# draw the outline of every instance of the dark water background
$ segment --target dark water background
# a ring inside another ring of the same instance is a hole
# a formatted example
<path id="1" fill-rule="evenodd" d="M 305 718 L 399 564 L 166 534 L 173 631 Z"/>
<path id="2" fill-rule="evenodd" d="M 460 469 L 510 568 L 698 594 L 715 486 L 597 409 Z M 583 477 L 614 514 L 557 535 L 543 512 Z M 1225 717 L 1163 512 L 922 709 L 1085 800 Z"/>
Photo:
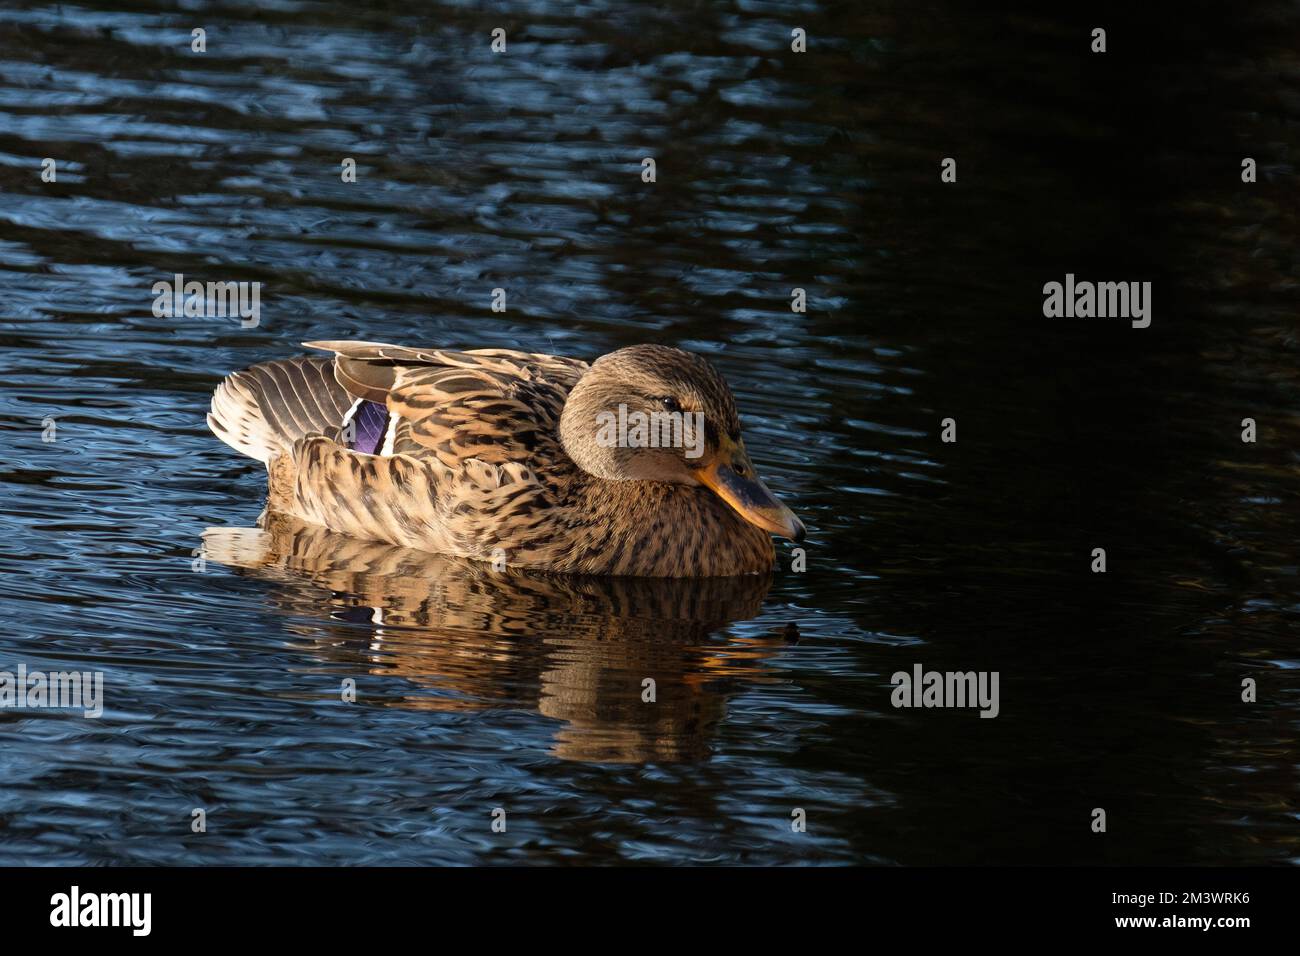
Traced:
<path id="1" fill-rule="evenodd" d="M 1090 5 L 1088 15 L 1046 21 L 1033 5 L 977 14 L 963 4 L 533 2 L 497 5 L 351 2 L 41 4 L 0 3 L 0 522 L 1 665 L 104 671 L 107 710 L 99 721 L 44 711 L 0 713 L 0 863 L 1272 863 L 1300 861 L 1297 738 L 1300 707 L 1296 180 L 1300 21 L 1296 6 Z M 706 352 L 734 385 L 759 469 L 809 526 L 808 569 L 758 582 L 558 582 L 504 574 L 289 528 L 252 533 L 264 471 L 213 438 L 202 421 L 211 389 L 229 371 L 298 352 L 300 340 L 357 336 L 408 344 L 520 347 L 588 357 L 645 340 Z M 1153 281 L 1153 326 L 1042 317 L 1041 285 L 1069 272 L 1091 279 Z M 1001 715 L 891 708 L 889 675 L 915 665 L 1001 673 Z M 151 285 L 179 272 L 197 280 L 262 282 L 262 321 L 153 318 Z M 1087 51 L 1095 25 L 1110 27 L 1108 54 Z M 942 157 L 958 158 L 958 184 L 938 182 Z M 809 31 L 809 53 L 789 52 L 793 26 Z M 1259 183 L 1240 182 L 1242 156 L 1258 160 Z M 341 157 L 357 158 L 359 182 L 340 182 Z M 1092 548 L 1107 548 L 1108 573 L 1089 573 Z M 793 287 L 808 289 L 808 314 L 789 311 Z M 208 833 L 190 833 L 192 808 L 208 810 Z M 659 682 L 658 704 L 640 702 L 644 676 Z M 495 26 L 508 30 L 508 53 L 489 52 Z M 207 29 L 207 53 L 189 51 L 192 27 Z M 1108 833 L 1090 832 L 1092 808 L 1107 809 Z M 959 442 L 940 443 L 939 421 L 952 416 Z M 1239 440 L 1245 416 L 1259 421 L 1258 443 Z M 59 160 L 57 184 L 40 181 L 45 156 Z M 338 702 L 346 677 L 358 680 L 358 703 Z M 658 183 L 641 183 L 645 155 L 657 158 Z M 1240 701 L 1242 678 L 1258 681 L 1258 703 Z M 492 808 L 507 809 L 507 833 L 490 832 Z M 504 316 L 488 308 L 496 286 L 510 295 Z M 792 808 L 807 810 L 808 832 L 791 832 Z M 190 566 L 210 527 L 207 569 Z"/>

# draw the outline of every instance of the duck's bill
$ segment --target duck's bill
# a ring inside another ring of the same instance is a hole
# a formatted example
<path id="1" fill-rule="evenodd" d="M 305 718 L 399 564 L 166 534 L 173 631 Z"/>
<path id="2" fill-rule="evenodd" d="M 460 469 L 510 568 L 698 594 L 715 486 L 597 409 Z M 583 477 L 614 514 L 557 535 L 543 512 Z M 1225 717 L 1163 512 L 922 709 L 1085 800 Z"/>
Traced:
<path id="1" fill-rule="evenodd" d="M 791 510 L 779 501 L 756 476 L 752 464 L 741 449 L 733 457 L 723 454 L 697 472 L 698 480 L 708 487 L 750 523 L 769 532 L 800 542 L 805 536 L 805 527 Z M 736 465 L 744 474 L 738 473 Z"/>

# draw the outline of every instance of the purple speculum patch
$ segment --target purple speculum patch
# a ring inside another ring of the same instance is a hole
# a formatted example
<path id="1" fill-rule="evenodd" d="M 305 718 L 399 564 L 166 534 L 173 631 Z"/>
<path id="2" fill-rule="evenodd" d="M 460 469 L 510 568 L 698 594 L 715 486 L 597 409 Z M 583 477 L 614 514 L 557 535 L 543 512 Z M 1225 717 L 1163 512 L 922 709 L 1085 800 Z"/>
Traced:
<path id="1" fill-rule="evenodd" d="M 355 437 L 349 447 L 353 450 L 368 454 L 377 454 L 382 447 L 388 422 L 388 410 L 383 404 L 362 400 L 353 412 L 350 418 L 345 420 L 345 426 L 350 419 L 355 428 Z"/>

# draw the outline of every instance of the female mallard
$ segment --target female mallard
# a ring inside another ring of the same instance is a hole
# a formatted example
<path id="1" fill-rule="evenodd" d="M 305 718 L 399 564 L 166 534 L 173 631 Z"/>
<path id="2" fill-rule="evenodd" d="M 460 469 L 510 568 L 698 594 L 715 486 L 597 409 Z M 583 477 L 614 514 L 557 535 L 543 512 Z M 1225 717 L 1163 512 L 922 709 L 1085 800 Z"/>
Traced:
<path id="1" fill-rule="evenodd" d="M 589 365 L 576 359 L 507 350 L 424 350 L 367 342 L 306 342 L 333 355 L 267 362 L 229 376 L 214 392 L 208 422 L 214 433 L 230 446 L 268 465 L 268 508 L 356 537 L 514 566 L 578 574 L 678 577 L 746 574 L 771 570 L 774 552 L 769 532 L 802 541 L 804 526 L 758 479 L 742 442 L 735 403 L 726 382 L 703 358 L 674 348 L 642 344 L 607 354 Z"/>

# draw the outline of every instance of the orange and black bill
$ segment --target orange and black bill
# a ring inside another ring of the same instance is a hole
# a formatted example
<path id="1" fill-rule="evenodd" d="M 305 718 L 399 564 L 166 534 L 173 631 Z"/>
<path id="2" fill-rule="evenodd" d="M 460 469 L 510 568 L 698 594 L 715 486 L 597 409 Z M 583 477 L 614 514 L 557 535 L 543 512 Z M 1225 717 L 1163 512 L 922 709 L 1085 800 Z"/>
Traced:
<path id="1" fill-rule="evenodd" d="M 745 519 L 755 526 L 800 543 L 805 537 L 805 527 L 791 510 L 777 499 L 757 476 L 743 445 L 724 437 L 718 455 L 696 472 L 697 479 L 712 490 Z"/>

